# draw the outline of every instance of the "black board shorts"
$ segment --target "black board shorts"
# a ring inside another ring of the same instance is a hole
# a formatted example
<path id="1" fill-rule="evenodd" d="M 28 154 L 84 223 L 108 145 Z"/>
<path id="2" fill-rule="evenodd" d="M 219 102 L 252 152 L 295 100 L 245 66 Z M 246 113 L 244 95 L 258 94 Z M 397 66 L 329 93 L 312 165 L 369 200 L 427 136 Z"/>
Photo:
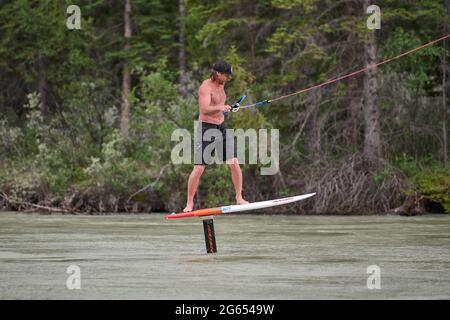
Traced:
<path id="1" fill-rule="evenodd" d="M 237 157 L 235 138 L 233 134 L 227 128 L 223 121 L 220 125 L 199 121 L 196 131 L 194 157 L 195 161 L 194 165 L 207 165 L 215 163 L 224 163 L 228 160 Z M 216 150 L 218 154 L 216 156 Z"/>

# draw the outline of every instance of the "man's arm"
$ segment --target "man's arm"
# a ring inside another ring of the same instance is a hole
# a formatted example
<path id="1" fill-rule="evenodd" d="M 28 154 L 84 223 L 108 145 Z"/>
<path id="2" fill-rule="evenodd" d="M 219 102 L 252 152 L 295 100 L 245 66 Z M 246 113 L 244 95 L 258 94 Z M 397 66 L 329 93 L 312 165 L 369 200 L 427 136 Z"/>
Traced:
<path id="1" fill-rule="evenodd" d="M 202 113 L 207 114 L 211 114 L 219 112 L 217 111 L 227 112 L 231 110 L 231 107 L 228 105 L 220 105 L 212 106 L 211 103 L 211 93 L 210 89 L 202 85 L 199 89 L 198 96 L 199 106 L 201 110 Z"/>

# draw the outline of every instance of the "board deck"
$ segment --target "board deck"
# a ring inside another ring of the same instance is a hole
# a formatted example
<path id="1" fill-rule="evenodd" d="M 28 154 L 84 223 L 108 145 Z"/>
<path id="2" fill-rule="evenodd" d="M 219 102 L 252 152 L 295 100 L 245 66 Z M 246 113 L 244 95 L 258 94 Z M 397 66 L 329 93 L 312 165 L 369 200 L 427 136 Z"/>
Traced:
<path id="1" fill-rule="evenodd" d="M 266 208 L 283 205 L 295 202 L 306 199 L 315 195 L 316 193 L 307 194 L 301 195 L 278 199 L 258 202 L 251 203 L 240 205 L 233 205 L 218 207 L 202 209 L 189 212 L 175 213 L 165 216 L 166 219 L 173 219 L 205 216 L 216 215 L 226 213 L 238 212 L 261 209 Z"/>

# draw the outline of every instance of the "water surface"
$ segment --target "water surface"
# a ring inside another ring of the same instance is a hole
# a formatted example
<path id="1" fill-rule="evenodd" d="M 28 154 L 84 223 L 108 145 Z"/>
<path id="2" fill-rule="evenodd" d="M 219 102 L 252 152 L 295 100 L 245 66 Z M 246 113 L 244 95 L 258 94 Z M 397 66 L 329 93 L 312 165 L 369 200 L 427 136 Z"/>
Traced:
<path id="1" fill-rule="evenodd" d="M 218 254 L 206 255 L 201 219 L 164 220 L 160 214 L 139 215 L 79 216 L 0 213 L 0 299 L 450 299 L 450 215 L 431 215 L 416 217 L 378 216 L 346 217 L 333 216 L 239 215 L 219 216 L 215 218 Z M 65 284 L 68 278 L 67 267 L 77 265 L 81 272 L 81 290 L 69 290 Z M 372 265 L 379 266 L 381 289 L 367 289 L 367 268 Z"/>

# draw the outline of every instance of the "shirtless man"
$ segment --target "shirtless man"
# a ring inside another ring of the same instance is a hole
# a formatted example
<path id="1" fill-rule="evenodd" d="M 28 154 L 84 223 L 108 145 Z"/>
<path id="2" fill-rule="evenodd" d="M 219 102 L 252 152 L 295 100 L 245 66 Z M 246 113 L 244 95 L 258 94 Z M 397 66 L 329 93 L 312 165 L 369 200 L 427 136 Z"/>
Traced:
<path id="1" fill-rule="evenodd" d="M 187 200 L 186 206 L 184 212 L 192 211 L 194 204 L 193 200 L 203 173 L 207 164 L 208 164 L 203 157 L 203 149 L 213 142 L 207 141 L 203 141 L 203 135 L 206 130 L 211 129 L 216 129 L 222 131 L 223 141 L 223 159 L 229 166 L 231 170 L 231 176 L 236 194 L 236 204 L 244 204 L 248 203 L 242 196 L 242 185 L 243 181 L 242 174 L 235 152 L 225 152 L 228 150 L 227 145 L 234 144 L 234 138 L 226 133 L 226 127 L 224 123 L 224 112 L 231 112 L 231 106 L 225 104 L 226 96 L 224 89 L 224 84 L 232 76 L 232 67 L 227 63 L 222 61 L 215 63 L 211 71 L 211 77 L 203 82 L 198 91 L 199 113 L 199 130 L 197 136 L 201 141 L 196 141 L 195 146 L 197 154 L 196 159 L 200 154 L 200 161 L 196 161 L 192 172 L 189 177 L 188 183 Z"/>

